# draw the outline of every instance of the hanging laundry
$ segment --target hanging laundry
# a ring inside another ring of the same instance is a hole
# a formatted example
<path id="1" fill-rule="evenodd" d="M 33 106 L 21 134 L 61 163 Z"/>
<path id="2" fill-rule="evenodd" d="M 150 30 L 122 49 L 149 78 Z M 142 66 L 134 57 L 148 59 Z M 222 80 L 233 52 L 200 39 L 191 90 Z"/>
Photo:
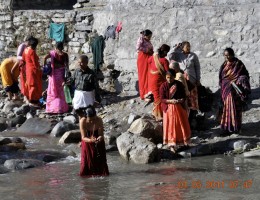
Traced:
<path id="1" fill-rule="evenodd" d="M 118 22 L 116 29 L 116 33 L 117 33 L 121 32 L 122 28 L 122 22 Z"/>
<path id="2" fill-rule="evenodd" d="M 101 35 L 97 37 L 93 40 L 91 47 L 92 47 L 93 59 L 94 66 L 94 70 L 96 73 L 101 70 L 100 69 L 100 68 L 104 62 L 103 59 L 103 54 L 105 46 L 105 44 L 104 37 Z"/>
<path id="3" fill-rule="evenodd" d="M 65 24 L 61 23 L 63 24 L 50 23 L 49 36 L 49 38 L 53 39 L 57 42 L 63 42 L 64 40 Z"/>
<path id="4" fill-rule="evenodd" d="M 105 32 L 104 37 L 107 41 L 109 37 L 110 38 L 115 39 L 116 37 L 116 27 L 113 25 L 109 25 L 111 26 L 108 26 Z"/>

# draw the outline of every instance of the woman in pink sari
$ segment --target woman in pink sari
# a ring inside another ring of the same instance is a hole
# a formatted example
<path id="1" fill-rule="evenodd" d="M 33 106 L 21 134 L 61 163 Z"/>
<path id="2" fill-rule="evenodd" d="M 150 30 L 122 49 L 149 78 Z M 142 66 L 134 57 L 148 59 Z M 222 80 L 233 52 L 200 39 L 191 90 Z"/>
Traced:
<path id="1" fill-rule="evenodd" d="M 50 53 L 44 57 L 44 65 L 45 65 L 48 58 L 51 58 L 51 63 L 52 71 L 49 77 L 49 82 L 47 91 L 46 110 L 47 113 L 64 113 L 68 111 L 69 107 L 65 100 L 65 97 L 63 87 L 65 80 L 64 78 L 65 70 L 68 66 L 68 54 L 64 52 L 63 51 L 63 44 L 62 42 L 58 42 L 57 41 L 55 50 L 50 51 Z"/>

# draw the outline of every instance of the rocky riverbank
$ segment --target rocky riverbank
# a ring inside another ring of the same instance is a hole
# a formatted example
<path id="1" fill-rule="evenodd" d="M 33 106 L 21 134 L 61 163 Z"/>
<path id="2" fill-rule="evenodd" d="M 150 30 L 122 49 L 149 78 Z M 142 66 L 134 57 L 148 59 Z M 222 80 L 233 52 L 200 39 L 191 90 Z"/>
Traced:
<path id="1" fill-rule="evenodd" d="M 107 151 L 111 151 L 118 150 L 120 154 L 125 160 L 136 163 L 141 164 L 207 155 L 218 154 L 225 154 L 229 156 L 240 154 L 248 157 L 253 156 L 259 156 L 260 152 L 259 148 L 260 144 L 259 134 L 260 104 L 259 88 L 252 89 L 252 93 L 248 108 L 243 114 L 243 125 L 241 133 L 225 137 L 220 137 L 221 132 L 219 126 L 216 121 L 217 99 L 217 94 L 214 94 L 214 100 L 211 111 L 204 113 L 204 119 L 194 121 L 193 125 L 195 130 L 192 131 L 192 136 L 190 148 L 186 150 L 179 149 L 175 154 L 170 151 L 167 145 L 162 145 L 162 124 L 155 121 L 151 116 L 152 104 L 144 108 L 145 103 L 136 96 L 130 96 L 122 94 L 109 93 L 103 94 L 102 106 L 97 108 L 98 114 L 103 118 L 105 129 L 105 139 Z M 0 104 L 0 144 L 0 173 L 6 173 L 13 170 L 18 170 L 40 166 L 46 163 L 62 159 L 68 156 L 79 156 L 80 150 L 78 144 L 80 140 L 80 135 L 77 117 L 73 112 L 60 115 L 48 115 L 43 108 L 37 110 L 33 107 L 20 101 L 7 101 L 5 93 L 1 91 Z M 52 149 L 45 149 L 43 141 L 52 141 Z M 45 138 L 44 140 L 38 139 L 39 145 L 32 145 L 34 139 L 40 138 Z"/>

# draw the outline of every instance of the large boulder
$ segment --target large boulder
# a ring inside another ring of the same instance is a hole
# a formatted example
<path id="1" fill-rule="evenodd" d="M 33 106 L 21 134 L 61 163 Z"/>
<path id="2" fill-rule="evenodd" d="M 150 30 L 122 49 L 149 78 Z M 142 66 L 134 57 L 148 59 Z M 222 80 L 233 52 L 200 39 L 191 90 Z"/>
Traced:
<path id="1" fill-rule="evenodd" d="M 50 132 L 52 127 L 52 124 L 50 120 L 37 118 L 29 118 L 31 119 L 27 119 L 22 125 L 22 126 L 17 129 L 16 132 L 21 133 L 32 133 L 45 134 Z"/>
<path id="2" fill-rule="evenodd" d="M 117 138 L 117 145 L 120 155 L 125 159 L 129 161 L 131 161 L 138 164 L 145 164 L 154 162 L 158 162 L 160 160 L 160 156 L 159 151 L 156 145 L 148 140 L 148 139 L 135 134 L 131 134 L 131 133 L 126 132 L 122 134 Z"/>
<path id="3" fill-rule="evenodd" d="M 65 132 L 73 130 L 77 128 L 78 127 L 74 124 L 68 122 L 62 121 L 58 123 L 57 123 L 53 129 L 52 130 L 50 135 L 54 137 L 61 137 Z"/>
<path id="4" fill-rule="evenodd" d="M 0 166 L 0 174 L 4 174 L 8 172 L 9 172 L 9 170 L 3 166 Z"/>
<path id="5" fill-rule="evenodd" d="M 147 138 L 151 138 L 154 143 L 162 143 L 163 137 L 163 131 L 162 124 L 155 121 L 155 120 L 147 118 L 140 118 L 138 119 L 137 119 L 133 122 L 128 130 L 128 132 Z"/>
<path id="6" fill-rule="evenodd" d="M 81 135 L 80 130 L 71 130 L 73 131 L 68 131 L 63 134 L 59 141 L 59 144 L 63 145 L 61 144 L 74 143 L 79 143 L 81 140 Z"/>
<path id="7" fill-rule="evenodd" d="M 4 168 L 5 167 L 10 170 L 20 170 L 25 169 L 32 168 L 44 165 L 44 162 L 38 160 L 32 159 L 9 159 L 11 160 L 6 160 L 4 164 Z"/>

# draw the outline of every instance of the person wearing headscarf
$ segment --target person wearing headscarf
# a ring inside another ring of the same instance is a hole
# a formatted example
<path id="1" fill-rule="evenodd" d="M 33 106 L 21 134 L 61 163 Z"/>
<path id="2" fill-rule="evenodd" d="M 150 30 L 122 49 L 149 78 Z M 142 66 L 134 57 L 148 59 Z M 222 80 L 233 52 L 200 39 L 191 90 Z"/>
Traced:
<path id="1" fill-rule="evenodd" d="M 234 50 L 231 48 L 226 48 L 224 51 L 224 55 L 225 59 L 224 63 L 221 65 L 219 75 L 219 84 L 221 88 L 221 97 L 223 104 L 223 113 L 221 119 L 221 129 L 223 130 L 223 134 L 229 134 L 234 132 L 238 133 L 241 129 L 242 121 L 242 112 L 243 104 L 251 92 L 250 82 L 249 79 L 250 79 L 249 74 L 243 62 L 237 58 L 235 56 Z"/>

